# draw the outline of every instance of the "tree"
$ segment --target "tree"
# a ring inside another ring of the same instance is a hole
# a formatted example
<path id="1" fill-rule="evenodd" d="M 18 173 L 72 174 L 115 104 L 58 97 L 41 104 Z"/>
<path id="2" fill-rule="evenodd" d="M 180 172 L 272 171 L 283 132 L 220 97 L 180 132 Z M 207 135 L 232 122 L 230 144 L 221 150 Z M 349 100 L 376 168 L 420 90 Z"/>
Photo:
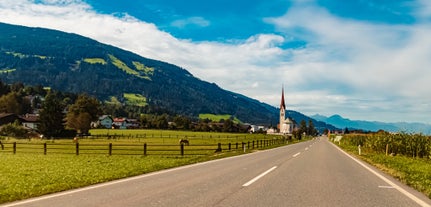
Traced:
<path id="1" fill-rule="evenodd" d="M 98 100 L 94 98 L 87 95 L 80 95 L 77 99 L 74 104 L 70 105 L 68 112 L 66 117 L 67 121 L 66 123 L 67 127 L 74 129 L 79 133 L 84 134 L 89 132 L 91 121 L 96 121 L 101 114 L 100 104 Z"/>
<path id="2" fill-rule="evenodd" d="M 64 108 L 64 105 L 59 97 L 57 93 L 50 92 L 46 95 L 45 100 L 42 104 L 40 113 L 39 118 L 40 124 L 38 125 L 38 129 L 41 133 L 47 137 L 55 137 L 61 134 L 64 129 L 63 120 L 64 116 L 63 112 Z"/>
<path id="3" fill-rule="evenodd" d="M 2 96 L 8 94 L 10 91 L 10 87 L 6 84 L 4 84 L 4 83 L 0 81 L 0 96 Z"/>
<path id="4" fill-rule="evenodd" d="M 18 120 L 17 119 L 14 123 L 10 123 L 3 126 L 0 130 L 0 134 L 9 136 L 16 137 L 20 138 L 25 136 L 27 132 L 25 128 L 20 124 Z"/>
<path id="5" fill-rule="evenodd" d="M 234 122 L 230 119 L 226 119 L 223 124 L 223 128 L 222 131 L 225 132 L 233 132 L 234 130 Z"/>
<path id="6" fill-rule="evenodd" d="M 16 92 L 11 92 L 7 94 L 0 97 L 0 112 L 4 113 L 8 113 L 23 114 L 30 112 L 31 107 L 30 104 L 30 100 L 26 99 L 21 96 Z"/>
<path id="7" fill-rule="evenodd" d="M 344 131 L 344 134 L 349 134 L 350 132 L 348 128 L 346 127 Z"/>
<path id="8" fill-rule="evenodd" d="M 317 135 L 317 130 L 316 130 L 313 122 L 310 118 L 307 129 L 307 134 L 313 136 Z"/>
<path id="9" fill-rule="evenodd" d="M 300 124 L 299 131 L 302 135 L 302 133 L 307 133 L 307 128 L 306 121 L 305 120 L 301 120 Z"/>
<path id="10" fill-rule="evenodd" d="M 176 128 L 184 130 L 188 130 L 190 129 L 191 121 L 190 119 L 184 116 L 180 116 L 178 115 L 174 117 L 173 122 L 175 123 L 176 127 Z"/>

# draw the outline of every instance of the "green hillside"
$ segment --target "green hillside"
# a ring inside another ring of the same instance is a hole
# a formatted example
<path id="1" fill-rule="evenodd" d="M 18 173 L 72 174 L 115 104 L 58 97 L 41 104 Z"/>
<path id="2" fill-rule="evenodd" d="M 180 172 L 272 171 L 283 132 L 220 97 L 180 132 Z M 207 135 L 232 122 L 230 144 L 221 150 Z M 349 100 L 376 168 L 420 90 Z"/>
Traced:
<path id="1" fill-rule="evenodd" d="M 10 83 L 21 82 L 27 85 L 39 85 L 61 91 L 77 93 L 86 93 L 94 96 L 103 101 L 119 100 L 121 102 L 144 107 L 151 106 L 177 114 L 196 117 L 200 114 L 228 114 L 246 123 L 274 125 L 278 122 L 278 110 L 274 107 L 239 94 L 224 90 L 215 84 L 206 82 L 195 77 L 186 70 L 177 66 L 167 63 L 142 57 L 138 55 L 79 35 L 46 29 L 25 27 L 0 23 L 0 78 L 3 82 Z M 291 116 L 299 121 L 308 117 L 294 111 Z"/>

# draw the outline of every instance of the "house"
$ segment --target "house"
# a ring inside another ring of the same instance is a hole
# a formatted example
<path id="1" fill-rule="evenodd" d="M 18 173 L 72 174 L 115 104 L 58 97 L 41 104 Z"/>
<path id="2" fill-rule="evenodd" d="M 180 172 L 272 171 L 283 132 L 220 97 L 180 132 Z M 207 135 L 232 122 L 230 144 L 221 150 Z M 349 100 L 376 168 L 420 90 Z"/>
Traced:
<path id="1" fill-rule="evenodd" d="M 110 117 L 112 116 L 106 115 L 104 115 L 99 117 L 97 123 L 95 125 L 96 128 L 101 127 L 108 128 L 108 129 L 112 128 L 113 122 L 114 120 Z"/>
<path id="2" fill-rule="evenodd" d="M 4 125 L 8 124 L 13 123 L 17 120 L 19 120 L 19 119 L 18 115 L 17 115 L 13 113 L 0 113 L 0 126 L 3 125 Z"/>
<path id="3" fill-rule="evenodd" d="M 264 126 L 260 125 L 259 126 L 257 125 L 250 125 L 249 128 L 249 132 L 252 133 L 261 132 L 265 132 L 268 128 Z"/>
<path id="4" fill-rule="evenodd" d="M 39 114 L 26 114 L 19 117 L 23 126 L 28 129 L 37 130 L 39 122 Z"/>
<path id="5" fill-rule="evenodd" d="M 140 125 L 138 120 L 136 119 L 126 119 L 126 127 L 129 129 L 134 129 L 139 128 Z"/>
<path id="6" fill-rule="evenodd" d="M 114 118 L 113 120 L 112 127 L 118 129 L 126 129 L 127 127 L 127 119 L 125 118 Z"/>

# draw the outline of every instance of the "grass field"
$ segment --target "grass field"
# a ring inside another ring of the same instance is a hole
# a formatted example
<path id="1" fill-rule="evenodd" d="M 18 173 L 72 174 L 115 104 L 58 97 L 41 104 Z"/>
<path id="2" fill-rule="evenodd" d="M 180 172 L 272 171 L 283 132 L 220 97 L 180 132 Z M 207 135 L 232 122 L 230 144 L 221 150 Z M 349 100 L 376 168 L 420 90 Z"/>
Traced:
<path id="1" fill-rule="evenodd" d="M 94 154 L 81 154 L 77 156 L 72 154 L 64 154 L 50 153 L 50 150 L 45 156 L 40 150 L 36 153 L 18 151 L 15 155 L 9 151 L 0 152 L 0 159 L 2 166 L 0 170 L 0 203 L 8 202 L 42 195 L 76 188 L 113 180 L 189 164 L 243 154 L 244 150 L 235 150 L 229 151 L 225 150 L 221 153 L 215 153 L 212 147 L 206 155 L 153 155 L 149 156 L 137 155 L 111 155 L 113 156 Z M 80 145 L 90 144 L 107 146 L 108 143 L 127 145 L 140 144 L 146 143 L 174 145 L 178 146 L 178 139 L 187 137 L 190 141 L 190 148 L 194 145 L 202 145 L 218 143 L 227 143 L 246 142 L 265 138 L 273 140 L 274 136 L 241 134 L 171 131 L 149 130 L 91 130 L 92 137 L 79 140 Z M 2 141 L 5 145 L 14 142 L 21 144 L 31 143 L 37 146 L 45 142 L 51 142 L 59 144 L 72 144 L 72 140 L 27 140 L 3 139 Z M 279 145 L 258 148 L 263 149 L 280 146 Z M 252 152 L 258 149 L 247 149 L 246 153 Z M 106 138 L 111 135 L 111 139 Z M 118 137 L 113 139 L 114 135 Z"/>
<path id="2" fill-rule="evenodd" d="M 126 103 L 129 105 L 137 106 L 141 106 L 143 107 L 147 105 L 148 105 L 146 97 L 143 96 L 139 94 L 127 93 L 122 94 L 127 101 Z"/>
<path id="3" fill-rule="evenodd" d="M 230 119 L 232 116 L 233 115 L 226 114 L 222 115 L 210 114 L 199 114 L 199 119 L 208 119 L 215 122 L 218 122 L 223 119 L 224 120 Z M 241 123 L 241 121 L 235 117 L 234 116 L 233 122 L 236 123 Z"/>
<path id="4" fill-rule="evenodd" d="M 15 154 L 1 154 L 0 183 L 0 203 L 23 199 L 66 190 L 117 179 L 165 169 L 197 162 L 199 161 L 200 157 L 185 157 L 137 156 L 118 156 L 84 155 L 77 156 L 69 155 L 59 155 Z"/>

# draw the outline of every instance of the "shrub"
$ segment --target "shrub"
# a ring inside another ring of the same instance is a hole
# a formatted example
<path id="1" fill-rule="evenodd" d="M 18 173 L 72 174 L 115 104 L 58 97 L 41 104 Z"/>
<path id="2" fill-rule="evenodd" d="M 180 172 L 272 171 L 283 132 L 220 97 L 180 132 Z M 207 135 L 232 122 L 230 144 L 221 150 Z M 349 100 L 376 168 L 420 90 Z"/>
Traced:
<path id="1" fill-rule="evenodd" d="M 11 123 L 7 124 L 1 128 L 0 133 L 5 136 L 10 136 L 19 138 L 23 138 L 26 137 L 27 131 L 24 127 L 19 124 L 19 122 L 13 122 L 15 123 Z"/>

